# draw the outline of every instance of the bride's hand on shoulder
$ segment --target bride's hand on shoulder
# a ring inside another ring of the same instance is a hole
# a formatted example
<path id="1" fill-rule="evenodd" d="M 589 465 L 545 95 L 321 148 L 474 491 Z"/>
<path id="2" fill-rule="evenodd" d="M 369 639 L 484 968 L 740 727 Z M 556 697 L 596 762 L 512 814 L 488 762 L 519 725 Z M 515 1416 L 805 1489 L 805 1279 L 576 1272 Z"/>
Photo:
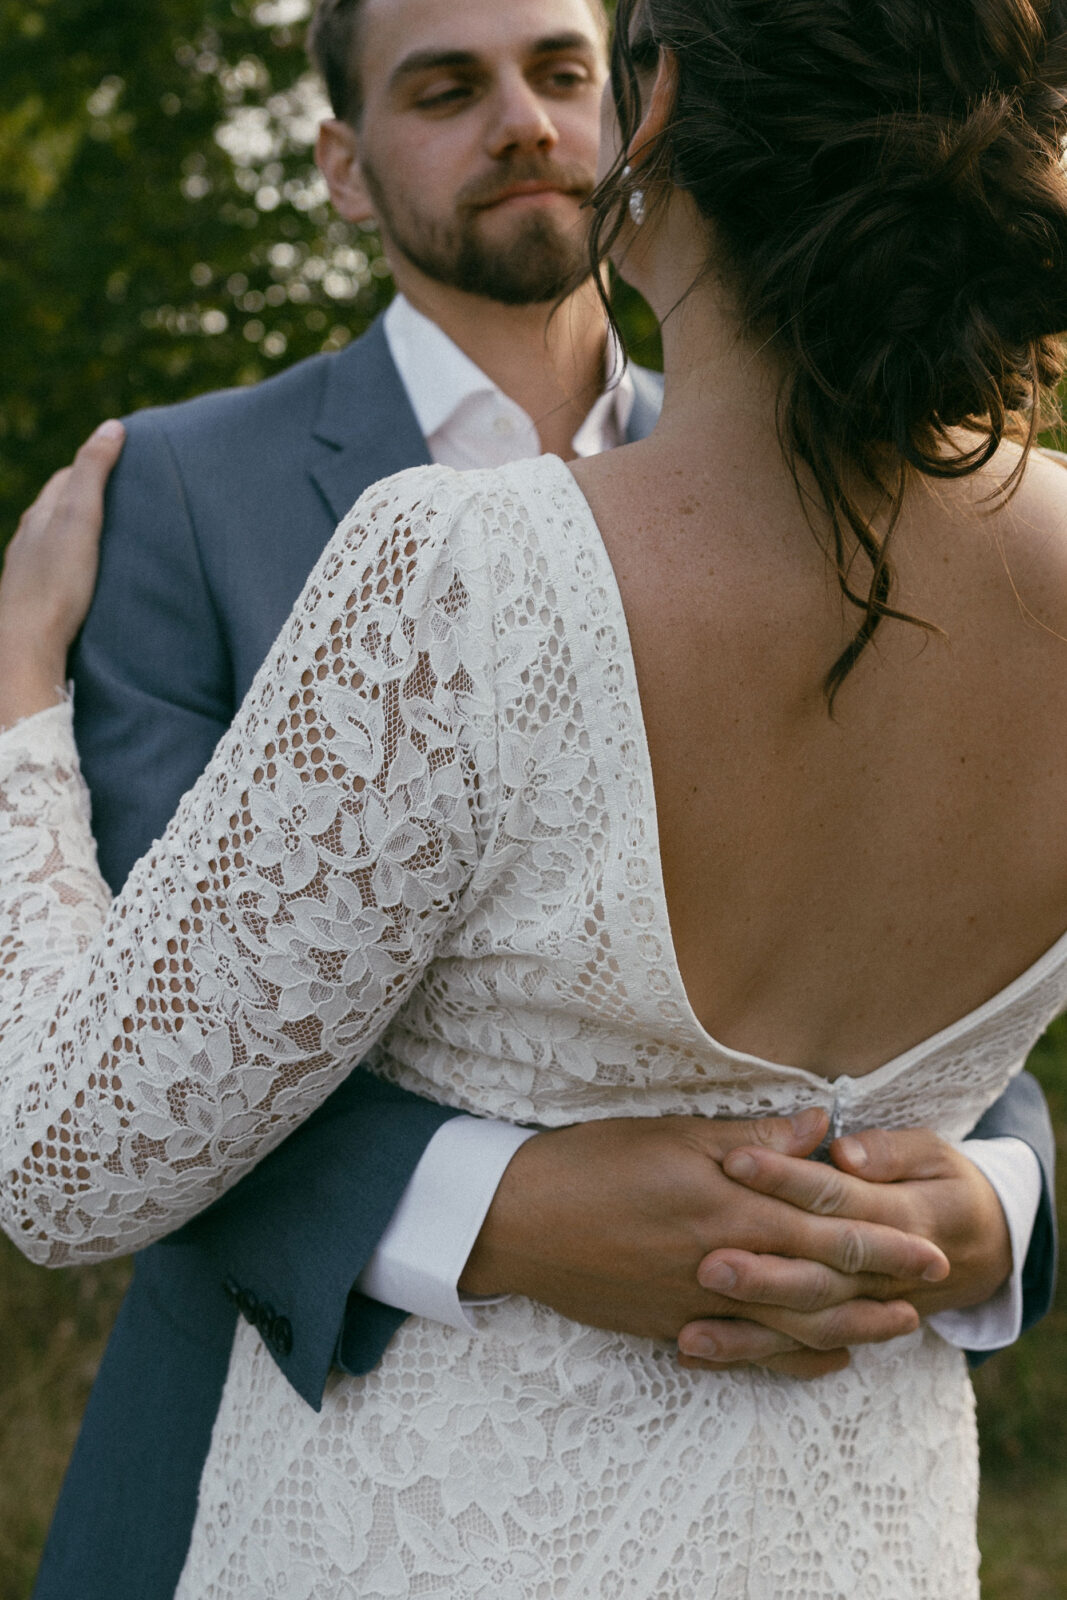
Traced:
<path id="1" fill-rule="evenodd" d="M 95 585 L 105 486 L 125 440 L 123 424 L 109 420 L 96 430 L 78 452 L 72 465 L 55 474 L 20 520 L 16 534 L 6 549 L 0 586 L 0 730 L 55 703 L 66 676 L 66 657 L 88 611 Z"/>

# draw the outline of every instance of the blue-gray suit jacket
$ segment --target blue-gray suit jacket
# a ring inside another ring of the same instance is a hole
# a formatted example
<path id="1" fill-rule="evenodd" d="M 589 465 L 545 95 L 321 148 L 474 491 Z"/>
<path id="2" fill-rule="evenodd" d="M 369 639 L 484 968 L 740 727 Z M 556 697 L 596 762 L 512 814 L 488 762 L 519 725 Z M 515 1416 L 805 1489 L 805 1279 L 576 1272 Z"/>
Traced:
<path id="1" fill-rule="evenodd" d="M 225 392 L 130 418 L 125 449 L 111 485 L 97 594 L 74 659 L 77 729 L 104 874 L 115 888 L 173 815 L 178 799 L 202 771 L 337 522 L 370 482 L 430 458 L 379 325 L 340 354 L 312 358 L 256 388 Z M 49 1536 L 33 1600 L 170 1600 L 180 1572 L 194 1516 L 197 1487 L 224 1381 L 236 1314 L 253 1321 L 294 1389 L 317 1408 L 333 1361 L 355 1374 L 372 1368 L 403 1315 L 352 1291 L 431 1135 L 453 1112 L 412 1097 L 357 1070 L 302 1128 L 204 1216 L 141 1255 L 94 1388 Z M 1033 1080 L 1024 1080 L 992 1111 L 981 1132 L 1011 1131 L 1035 1146 L 1051 1184 L 1052 1140 L 1043 1099 Z M 1053 1246 L 1047 1201 L 1028 1264 L 1028 1320 L 1043 1314 L 1051 1293 Z M 659 412 L 660 382 L 639 369 L 631 437 L 646 435 Z"/>

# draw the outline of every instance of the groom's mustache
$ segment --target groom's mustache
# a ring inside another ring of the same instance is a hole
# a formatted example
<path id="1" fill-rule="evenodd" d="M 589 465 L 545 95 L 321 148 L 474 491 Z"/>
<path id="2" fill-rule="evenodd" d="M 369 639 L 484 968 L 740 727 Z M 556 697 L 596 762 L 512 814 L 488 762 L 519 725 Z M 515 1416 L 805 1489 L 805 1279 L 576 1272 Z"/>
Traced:
<path id="1" fill-rule="evenodd" d="M 591 195 L 595 186 L 595 175 L 586 165 L 563 164 L 550 160 L 533 160 L 522 158 L 513 162 L 503 171 L 495 170 L 490 174 L 471 180 L 458 191 L 457 201 L 460 206 L 469 209 L 485 209 L 518 193 L 550 190 L 574 196 L 584 201 Z"/>

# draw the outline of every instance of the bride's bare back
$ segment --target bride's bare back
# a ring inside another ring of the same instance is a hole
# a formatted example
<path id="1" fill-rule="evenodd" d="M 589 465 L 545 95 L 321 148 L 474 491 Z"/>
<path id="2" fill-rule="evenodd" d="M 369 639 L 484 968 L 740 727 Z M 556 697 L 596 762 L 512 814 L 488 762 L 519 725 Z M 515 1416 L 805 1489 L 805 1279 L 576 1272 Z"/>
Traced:
<path id="1" fill-rule="evenodd" d="M 666 382 L 662 421 L 646 443 L 576 468 L 616 568 L 630 627 L 655 778 L 666 889 L 680 969 L 695 1012 L 716 1039 L 761 1056 L 831 1074 L 866 1072 L 972 1010 L 1020 973 L 1067 929 L 1067 752 L 1067 477 L 1055 463 L 1034 461 L 1016 498 L 994 510 L 990 499 L 1019 459 L 1013 445 L 968 478 L 951 441 L 966 426 L 968 449 L 1039 403 L 1063 376 L 1067 234 L 1061 12 L 1019 4 L 826 8 L 788 0 L 770 9 L 735 0 L 708 10 L 672 0 L 620 0 L 615 41 L 616 161 L 593 201 L 595 228 L 661 320 Z M 806 523 L 779 438 L 785 442 L 829 533 L 833 516 L 855 593 L 866 598 L 880 525 L 872 478 L 896 490 L 906 461 L 918 464 L 892 544 L 897 577 L 887 601 L 936 625 L 939 635 L 887 620 L 842 678 L 832 721 L 822 689 L 861 625 Z"/>
<path id="2" fill-rule="evenodd" d="M 696 465 L 683 447 L 656 439 L 574 469 L 608 545 L 628 618 L 655 781 L 665 882 L 679 964 L 693 1008 L 710 1034 L 731 1047 L 831 1075 L 865 1073 L 970 1011 L 1024 970 L 1067 929 L 1067 476 L 1057 463 L 1033 457 L 1017 496 L 993 510 L 985 499 L 1018 458 L 1008 446 L 986 472 L 961 484 L 916 484 L 894 538 L 899 604 L 944 631 L 928 635 L 901 623 L 885 623 L 828 715 L 822 679 L 857 625 L 801 513 L 790 475 L 773 447 L 745 454 L 734 436 Z"/>

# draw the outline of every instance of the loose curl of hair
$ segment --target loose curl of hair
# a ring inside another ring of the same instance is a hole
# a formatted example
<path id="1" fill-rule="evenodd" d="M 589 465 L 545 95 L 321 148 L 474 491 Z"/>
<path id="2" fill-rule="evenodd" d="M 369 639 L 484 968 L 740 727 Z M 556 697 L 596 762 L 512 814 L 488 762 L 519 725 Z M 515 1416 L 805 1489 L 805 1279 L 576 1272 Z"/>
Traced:
<path id="1" fill-rule="evenodd" d="M 809 522 L 820 502 L 830 518 L 828 549 L 843 596 L 863 620 L 824 680 L 829 707 L 885 617 L 930 626 L 892 606 L 891 538 L 913 473 L 955 480 L 979 470 L 1008 436 L 1021 438 L 1025 452 L 1001 491 L 1016 487 L 1042 411 L 1065 367 L 1060 331 L 1067 328 L 1067 0 L 619 0 L 611 74 L 624 152 L 593 197 L 592 254 L 601 261 L 624 230 L 630 189 L 638 181 L 652 205 L 673 183 L 688 192 L 714 228 L 714 268 L 731 286 L 748 335 L 775 348 L 785 373 L 778 411 L 778 435 Z M 640 171 L 628 176 L 623 165 L 641 119 L 639 76 L 655 66 L 661 47 L 677 56 L 678 88 L 670 125 L 655 141 L 628 157 Z M 858 480 L 884 495 L 882 533 L 862 511 L 852 488 Z M 857 559 L 871 571 L 865 594 L 855 579 Z"/>

